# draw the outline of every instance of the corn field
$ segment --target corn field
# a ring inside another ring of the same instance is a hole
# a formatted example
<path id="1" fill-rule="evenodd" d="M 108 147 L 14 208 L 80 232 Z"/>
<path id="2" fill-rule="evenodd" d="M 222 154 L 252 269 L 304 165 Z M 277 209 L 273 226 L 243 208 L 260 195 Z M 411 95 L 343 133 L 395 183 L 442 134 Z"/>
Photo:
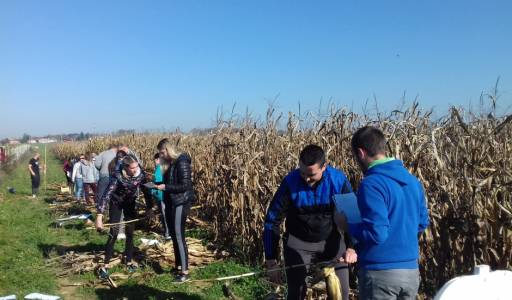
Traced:
<path id="1" fill-rule="evenodd" d="M 247 261 L 258 262 L 262 256 L 262 230 L 266 209 L 281 181 L 286 174 L 297 166 L 299 152 L 306 144 L 315 143 L 325 148 L 330 163 L 344 171 L 355 189 L 363 176 L 351 155 L 350 142 L 354 130 L 365 125 L 374 125 L 383 130 L 388 139 L 389 154 L 404 161 L 407 168 L 422 181 L 425 188 L 432 225 L 420 239 L 422 290 L 429 296 L 449 279 L 457 275 L 470 273 L 476 264 L 488 264 L 493 268 L 510 269 L 512 258 L 512 124 L 512 117 L 496 118 L 491 115 L 476 114 L 453 108 L 442 118 L 433 121 L 430 111 L 423 111 L 414 103 L 409 109 L 388 114 L 359 115 L 345 109 L 332 106 L 324 117 L 311 114 L 300 116 L 291 113 L 285 118 L 269 108 L 265 121 L 258 123 L 250 118 L 219 120 L 216 128 L 204 135 L 152 134 L 97 138 L 85 143 L 64 143 L 55 147 L 55 153 L 62 159 L 87 151 L 98 153 L 106 149 L 110 142 L 124 142 L 140 155 L 147 169 L 151 172 L 156 145 L 161 138 L 167 137 L 192 156 L 195 188 L 198 195 L 201 217 L 212 225 L 216 242 L 236 256 Z"/>

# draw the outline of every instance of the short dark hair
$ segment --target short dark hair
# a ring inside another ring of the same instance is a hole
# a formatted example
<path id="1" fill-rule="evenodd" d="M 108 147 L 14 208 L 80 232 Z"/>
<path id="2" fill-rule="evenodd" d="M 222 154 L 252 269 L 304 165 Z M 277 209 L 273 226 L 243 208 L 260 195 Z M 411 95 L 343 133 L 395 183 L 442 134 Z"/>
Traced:
<path id="1" fill-rule="evenodd" d="M 120 159 L 126 156 L 128 154 L 124 151 L 122 150 L 118 150 L 120 151 L 117 151 L 116 156 L 117 159 Z"/>
<path id="2" fill-rule="evenodd" d="M 159 153 L 155 153 L 153 157 L 155 160 L 160 158 L 160 154 Z"/>
<path id="3" fill-rule="evenodd" d="M 326 159 L 326 158 L 324 150 L 320 147 L 316 145 L 312 144 L 310 144 L 303 149 L 300 154 L 300 158 L 299 158 L 301 163 L 306 166 L 311 166 L 317 163 L 321 166 L 325 165 Z"/>
<path id="4" fill-rule="evenodd" d="M 351 141 L 351 146 L 353 151 L 360 148 L 366 151 L 370 157 L 372 157 L 378 154 L 383 154 L 386 152 L 387 144 L 386 139 L 382 131 L 377 128 L 370 126 L 366 126 L 357 130 L 354 134 Z"/>

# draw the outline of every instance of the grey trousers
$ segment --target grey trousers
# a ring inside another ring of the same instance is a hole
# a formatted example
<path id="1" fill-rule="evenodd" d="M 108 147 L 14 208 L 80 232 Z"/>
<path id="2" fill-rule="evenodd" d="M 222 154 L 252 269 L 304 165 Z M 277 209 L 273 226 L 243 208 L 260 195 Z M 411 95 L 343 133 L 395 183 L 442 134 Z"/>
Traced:
<path id="1" fill-rule="evenodd" d="M 106 176 L 107 177 L 101 177 L 98 182 L 97 185 L 96 203 L 98 203 L 100 199 L 103 195 L 108 187 L 110 181 L 110 177 Z"/>
<path id="2" fill-rule="evenodd" d="M 401 299 L 406 300 L 415 300 L 417 295 L 420 281 L 419 273 L 419 269 L 402 269 L 380 270 L 371 270 L 361 269 L 358 276 L 359 282 L 359 299 L 364 300 L 370 299 L 375 300 Z"/>
<path id="3" fill-rule="evenodd" d="M 308 264 L 308 265 L 286 270 L 287 286 L 287 300 L 300 300 L 305 299 L 307 289 L 306 278 L 310 271 L 310 263 L 330 260 L 341 257 L 346 250 L 346 245 L 340 234 L 335 232 L 325 241 L 313 243 L 303 241 L 288 233 L 283 242 L 284 246 L 283 252 L 286 266 L 291 266 L 295 265 Z M 335 265 L 335 272 L 341 284 L 342 300 L 349 300 L 349 270 L 346 264 L 339 263 Z"/>

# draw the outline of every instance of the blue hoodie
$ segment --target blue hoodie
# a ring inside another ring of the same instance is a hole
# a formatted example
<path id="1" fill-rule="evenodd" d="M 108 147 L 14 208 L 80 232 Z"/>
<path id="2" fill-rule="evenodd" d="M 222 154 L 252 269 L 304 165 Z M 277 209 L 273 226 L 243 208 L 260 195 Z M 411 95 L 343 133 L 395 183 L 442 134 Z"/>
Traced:
<path id="1" fill-rule="evenodd" d="M 418 268 L 419 249 L 418 244 L 418 235 L 424 231 L 429 224 L 428 211 L 426 207 L 425 198 L 422 186 L 418 179 L 407 171 L 400 160 L 393 160 L 373 166 L 366 173 L 357 192 L 358 204 L 363 222 L 359 224 L 350 224 L 350 232 L 359 242 L 357 246 L 359 263 L 361 267 L 370 270 L 405 269 L 413 269 Z"/>

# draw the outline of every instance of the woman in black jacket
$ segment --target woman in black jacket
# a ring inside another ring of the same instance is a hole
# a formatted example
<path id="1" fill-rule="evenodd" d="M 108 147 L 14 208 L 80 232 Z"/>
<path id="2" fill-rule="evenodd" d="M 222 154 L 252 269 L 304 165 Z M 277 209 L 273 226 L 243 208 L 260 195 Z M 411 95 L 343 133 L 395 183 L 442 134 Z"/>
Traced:
<path id="1" fill-rule="evenodd" d="M 177 151 L 168 139 L 162 139 L 157 146 L 161 160 L 161 165 L 163 176 L 163 183 L 158 185 L 157 188 L 163 191 L 163 200 L 165 204 L 165 213 L 172 238 L 175 256 L 176 277 L 176 281 L 183 282 L 187 280 L 188 276 L 188 249 L 185 238 L 185 227 L 186 219 L 190 211 L 191 203 L 196 200 L 192 182 L 191 158 L 188 154 Z"/>

